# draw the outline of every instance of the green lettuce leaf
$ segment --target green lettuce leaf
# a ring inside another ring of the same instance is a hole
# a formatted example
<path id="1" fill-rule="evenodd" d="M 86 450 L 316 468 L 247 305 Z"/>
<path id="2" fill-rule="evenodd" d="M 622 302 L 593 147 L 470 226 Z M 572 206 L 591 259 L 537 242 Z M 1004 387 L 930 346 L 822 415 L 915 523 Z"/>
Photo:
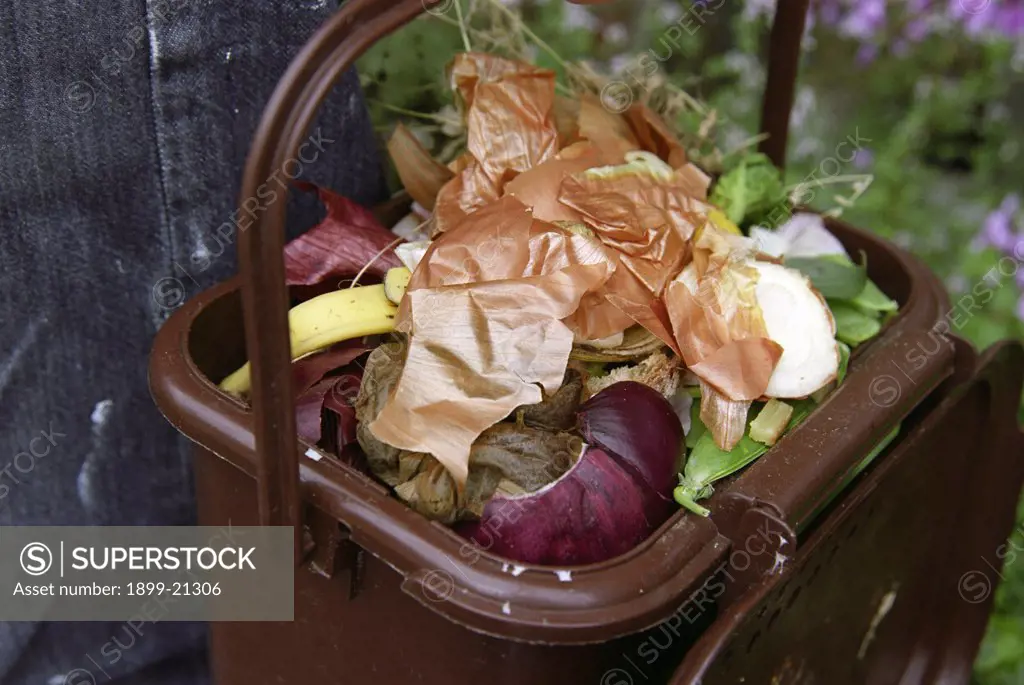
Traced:
<path id="1" fill-rule="evenodd" d="M 722 210 L 730 220 L 738 225 L 756 223 L 778 207 L 787 201 L 781 173 L 765 155 L 758 153 L 743 157 L 735 166 L 720 177 L 711 194 L 710 201 Z"/>

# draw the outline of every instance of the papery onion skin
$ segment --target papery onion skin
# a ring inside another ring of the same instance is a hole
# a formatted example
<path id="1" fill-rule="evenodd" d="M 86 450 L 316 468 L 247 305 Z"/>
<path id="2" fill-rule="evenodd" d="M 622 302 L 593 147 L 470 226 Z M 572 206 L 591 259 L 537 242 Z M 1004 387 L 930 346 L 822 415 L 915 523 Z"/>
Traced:
<path id="1" fill-rule="evenodd" d="M 677 474 L 676 461 L 683 441 L 682 427 L 669 402 L 657 392 L 639 383 L 625 382 L 608 387 L 581 407 L 580 419 L 591 440 L 614 444 L 625 453 L 625 457 L 600 446 L 588 446 L 575 465 L 562 477 L 535 493 L 512 498 L 495 496 L 486 504 L 480 521 L 458 525 L 457 530 L 482 548 L 497 555 L 520 562 L 556 566 L 573 566 L 600 562 L 624 554 L 642 542 L 670 516 L 675 507 L 669 499 Z"/>

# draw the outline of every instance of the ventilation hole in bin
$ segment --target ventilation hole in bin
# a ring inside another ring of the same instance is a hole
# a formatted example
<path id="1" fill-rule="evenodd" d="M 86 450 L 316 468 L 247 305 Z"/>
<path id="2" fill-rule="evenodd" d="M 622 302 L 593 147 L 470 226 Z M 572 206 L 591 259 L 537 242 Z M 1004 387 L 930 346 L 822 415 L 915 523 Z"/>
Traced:
<path id="1" fill-rule="evenodd" d="M 846 537 L 848 539 L 852 538 L 856 533 L 858 529 L 859 525 L 858 523 L 854 522 L 849 528 L 847 532 Z"/>
<path id="2" fill-rule="evenodd" d="M 767 610 L 767 604 L 763 604 L 755 616 L 759 619 L 763 617 Z"/>
<path id="3" fill-rule="evenodd" d="M 775 623 L 779 617 L 781 613 L 781 609 L 777 608 L 773 612 L 769 618 L 766 630 L 771 631 Z"/>
<path id="4" fill-rule="evenodd" d="M 816 579 L 820 572 L 822 567 L 822 563 L 818 563 L 814 568 L 808 581 L 808 584 L 812 582 Z"/>
<path id="5" fill-rule="evenodd" d="M 838 550 L 838 544 L 833 544 L 829 552 L 827 560 L 829 562 L 831 562 L 835 556 Z"/>
<path id="6" fill-rule="evenodd" d="M 787 610 L 792 607 L 800 595 L 802 590 L 802 586 L 797 586 L 794 590 L 791 596 L 790 596 L 786 605 Z"/>
<path id="7" fill-rule="evenodd" d="M 746 650 L 747 655 L 752 651 L 754 647 L 761 635 L 761 631 L 756 631 L 751 638 L 748 644 Z"/>
<path id="8" fill-rule="evenodd" d="M 723 665 L 731 661 L 733 654 L 733 646 L 728 647 L 723 656 L 721 661 Z"/>

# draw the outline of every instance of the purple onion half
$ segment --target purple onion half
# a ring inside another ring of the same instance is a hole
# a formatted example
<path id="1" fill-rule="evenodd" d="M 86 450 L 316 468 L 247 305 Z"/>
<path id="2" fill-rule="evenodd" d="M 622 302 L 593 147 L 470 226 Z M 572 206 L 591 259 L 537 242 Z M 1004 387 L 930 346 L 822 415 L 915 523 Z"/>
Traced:
<path id="1" fill-rule="evenodd" d="M 647 538 L 673 511 L 671 492 L 677 480 L 677 461 L 684 437 L 681 425 L 669 402 L 652 388 L 636 382 L 623 382 L 607 387 L 582 406 L 579 413 L 581 430 L 589 445 L 572 469 L 537 492 L 513 498 L 494 497 L 488 502 L 479 521 L 459 526 L 460 533 L 494 554 L 525 563 L 568 566 L 596 563 L 625 553 Z"/>

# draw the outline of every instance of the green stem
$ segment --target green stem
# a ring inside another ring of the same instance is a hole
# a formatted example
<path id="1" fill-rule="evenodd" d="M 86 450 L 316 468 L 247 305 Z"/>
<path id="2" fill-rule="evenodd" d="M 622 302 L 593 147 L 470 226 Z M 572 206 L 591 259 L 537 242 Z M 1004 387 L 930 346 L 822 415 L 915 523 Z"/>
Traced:
<path id="1" fill-rule="evenodd" d="M 711 511 L 700 505 L 695 501 L 693 492 L 688 489 L 683 485 L 676 487 L 673 494 L 676 502 L 688 510 L 703 517 L 708 517 Z"/>
<path id="2" fill-rule="evenodd" d="M 459 28 L 464 46 L 466 52 L 472 52 L 472 48 L 466 27 L 466 23 L 462 11 L 461 4 L 461 0 L 455 0 L 455 7 Z"/>
<path id="3" fill-rule="evenodd" d="M 367 102 L 378 105 L 384 109 L 408 116 L 433 121 L 441 125 L 450 124 L 461 125 L 461 122 L 440 115 L 414 111 L 371 98 L 366 98 Z"/>
<path id="4" fill-rule="evenodd" d="M 825 178 L 826 179 L 817 179 L 811 182 L 800 182 L 786 187 L 785 190 L 788 194 L 797 189 L 824 187 L 824 186 L 845 183 L 853 183 L 859 181 L 866 181 L 873 180 L 874 176 L 870 174 L 857 174 L 853 175 L 843 175 Z"/>
<path id="5" fill-rule="evenodd" d="M 767 134 L 759 134 L 748 138 L 733 148 L 727 151 L 723 155 L 723 159 L 739 153 L 758 144 L 769 137 Z"/>
<path id="6" fill-rule="evenodd" d="M 490 0 L 492 6 L 496 8 L 507 16 L 516 26 L 519 30 L 540 48 L 549 54 L 550 57 L 565 70 L 567 74 L 573 72 L 573 67 L 569 64 L 548 44 L 544 41 L 525 24 L 519 15 L 501 3 L 500 0 Z"/>

